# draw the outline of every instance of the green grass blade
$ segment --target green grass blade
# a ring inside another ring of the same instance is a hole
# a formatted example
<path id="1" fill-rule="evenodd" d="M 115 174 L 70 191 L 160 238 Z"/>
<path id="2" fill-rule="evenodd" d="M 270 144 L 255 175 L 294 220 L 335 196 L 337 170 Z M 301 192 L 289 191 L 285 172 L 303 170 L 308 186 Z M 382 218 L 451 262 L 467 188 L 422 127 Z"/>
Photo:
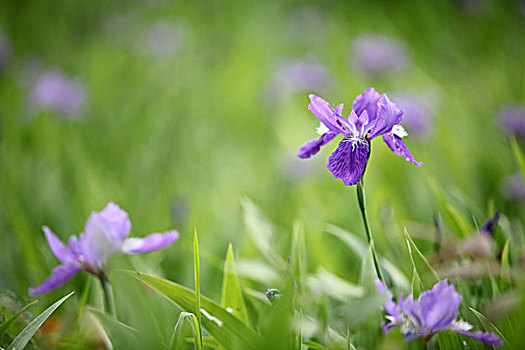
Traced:
<path id="1" fill-rule="evenodd" d="M 207 312 L 202 319 L 202 325 L 217 341 L 222 346 L 227 349 L 256 349 L 261 342 L 261 338 L 256 332 L 235 316 L 208 298 L 201 296 L 201 311 Z M 156 277 L 133 272 L 129 272 L 131 275 L 155 289 L 173 303 L 185 311 L 190 312 L 196 309 L 196 294 L 189 289 L 173 282 Z"/>
<path id="2" fill-rule="evenodd" d="M 374 293 L 375 289 L 375 283 L 376 275 L 373 258 L 372 247 L 373 246 L 369 245 L 366 255 L 362 262 L 360 274 L 360 286 L 362 286 L 366 293 Z"/>
<path id="3" fill-rule="evenodd" d="M 416 270 L 414 266 L 412 278 L 411 287 L 412 294 L 414 299 L 416 299 L 419 297 L 420 293 L 420 279 Z"/>
<path id="4" fill-rule="evenodd" d="M 195 311 L 198 322 L 200 347 L 202 345 L 202 341 L 201 320 L 201 306 L 200 283 L 200 263 L 199 254 L 198 239 L 197 230 L 195 227 L 194 234 L 193 242 L 194 262 L 194 270 L 195 290 L 196 302 Z"/>
<path id="5" fill-rule="evenodd" d="M 24 312 L 30 307 L 39 302 L 37 301 L 39 300 L 35 300 L 33 301 L 22 308 L 19 311 L 12 315 L 4 322 L 0 325 L 0 340 L 4 333 L 14 321 L 16 321 L 20 315 Z"/>
<path id="6" fill-rule="evenodd" d="M 235 270 L 233 250 L 231 243 L 228 247 L 227 255 L 224 266 L 221 303 L 221 306 L 227 310 L 230 309 L 232 313 L 244 322 L 248 323 L 248 315 L 240 282 Z"/>
<path id="7" fill-rule="evenodd" d="M 298 288 L 300 293 L 302 287 L 304 276 L 306 275 L 307 265 L 307 259 L 305 237 L 304 227 L 302 223 L 298 222 L 295 222 L 293 227 L 292 248 L 291 256 L 294 264 L 295 277 L 298 284 Z"/>
<path id="8" fill-rule="evenodd" d="M 513 154 L 520 173 L 523 179 L 525 179 L 525 156 L 519 147 L 515 137 L 512 137 L 510 140 Z"/>
<path id="9" fill-rule="evenodd" d="M 405 237 L 407 244 L 409 255 L 415 271 L 419 279 L 424 291 L 429 289 L 440 280 L 436 272 L 430 265 L 427 260 L 415 244 L 412 239 L 405 228 Z"/>
<path id="10" fill-rule="evenodd" d="M 145 344 L 145 341 L 141 341 L 145 337 L 141 337 L 138 331 L 134 328 L 117 320 L 113 317 L 98 309 L 88 306 L 87 309 L 100 323 L 115 349 L 142 349 L 146 347 L 151 347 L 152 344 Z"/>
<path id="11" fill-rule="evenodd" d="M 79 302 L 77 320 L 77 327 L 80 327 L 81 320 L 84 313 L 84 312 L 91 287 L 91 284 L 92 278 L 87 278 L 81 297 Z"/>
<path id="12" fill-rule="evenodd" d="M 71 292 L 71 293 L 65 296 L 53 304 L 44 311 L 39 315 L 24 328 L 13 341 L 9 346 L 7 350 L 23 349 L 31 339 L 40 327 L 55 310 L 67 299 L 75 292 Z"/>
<path id="13" fill-rule="evenodd" d="M 180 314 L 172 335 L 169 347 L 170 350 L 180 349 L 182 345 L 182 328 L 185 320 L 187 320 L 191 327 L 195 340 L 195 350 L 202 350 L 201 340 L 201 336 L 198 321 L 196 317 L 193 313 L 181 312 Z"/>
<path id="14" fill-rule="evenodd" d="M 495 333 L 506 343 L 508 343 L 507 339 L 504 336 L 500 330 L 490 321 L 482 314 L 476 310 L 471 307 L 469 307 L 469 308 L 479 320 L 486 332 L 491 332 Z"/>

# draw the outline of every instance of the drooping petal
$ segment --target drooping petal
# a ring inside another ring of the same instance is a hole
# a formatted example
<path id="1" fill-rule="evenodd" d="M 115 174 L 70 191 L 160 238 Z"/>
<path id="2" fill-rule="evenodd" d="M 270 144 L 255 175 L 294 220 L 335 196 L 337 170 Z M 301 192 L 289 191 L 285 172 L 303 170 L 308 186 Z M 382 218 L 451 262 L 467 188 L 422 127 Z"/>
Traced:
<path id="1" fill-rule="evenodd" d="M 38 286 L 34 288 L 29 288 L 29 294 L 33 296 L 36 295 L 46 293 L 56 289 L 71 279 L 80 269 L 72 265 L 59 265 L 53 269 L 52 273 L 43 283 Z"/>
<path id="2" fill-rule="evenodd" d="M 333 139 L 333 138 L 339 134 L 335 132 L 329 132 L 322 135 L 319 139 L 307 141 L 298 151 L 298 157 L 304 159 L 309 158 L 319 152 L 321 147 Z"/>
<path id="3" fill-rule="evenodd" d="M 330 156 L 328 161 L 327 168 L 333 174 L 334 178 L 340 178 L 346 186 L 355 185 L 360 180 L 368 159 L 369 151 L 369 144 L 365 141 L 359 140 L 343 139 L 339 144 L 337 148 Z"/>
<path id="4" fill-rule="evenodd" d="M 353 109 L 357 115 L 361 115 L 362 112 L 366 110 L 371 122 L 377 118 L 378 102 L 381 96 L 373 87 L 372 87 L 365 90 L 362 94 L 357 96 L 354 100 L 353 105 Z"/>
<path id="5" fill-rule="evenodd" d="M 341 122 L 338 118 L 335 112 L 331 107 L 329 103 L 322 98 L 312 94 L 309 95 L 311 102 L 308 107 L 308 108 L 328 129 L 333 132 L 345 134 L 347 133 Z"/>
<path id="6" fill-rule="evenodd" d="M 471 338 L 476 339 L 488 344 L 495 346 L 503 346 L 503 342 L 496 334 L 492 333 L 487 333 L 480 331 L 478 331 L 471 333 L 467 331 L 463 330 L 458 330 L 457 333 L 467 336 Z"/>
<path id="7" fill-rule="evenodd" d="M 160 249 L 170 245 L 174 242 L 179 238 L 179 233 L 174 230 L 163 233 L 157 233 L 151 234 L 143 238 L 129 238 L 124 241 L 121 248 L 123 252 L 129 254 L 133 254 L 144 253 Z"/>
<path id="8" fill-rule="evenodd" d="M 447 280 L 443 280 L 434 285 L 432 289 L 422 294 L 418 301 L 421 307 L 426 328 L 430 329 L 434 332 L 445 329 L 451 325 L 453 321 L 457 318 L 459 306 L 462 298 L 460 294 L 456 292 L 453 285 L 448 285 Z"/>
<path id="9" fill-rule="evenodd" d="M 383 94 L 377 103 L 378 107 L 377 112 L 377 119 L 375 125 L 370 132 L 369 139 L 371 139 L 377 136 L 389 133 L 391 132 L 393 126 L 399 123 L 402 119 L 403 112 L 393 103 L 389 100 L 386 94 Z"/>
<path id="10" fill-rule="evenodd" d="M 498 225 L 499 218 L 500 214 L 499 210 L 497 210 L 494 215 L 485 222 L 479 229 L 480 232 L 488 233 L 492 236 L 494 236 L 495 231 Z"/>
<path id="11" fill-rule="evenodd" d="M 57 259 L 64 264 L 71 259 L 71 253 L 70 251 L 51 230 L 48 226 L 43 226 L 42 228 L 44 232 L 46 239 L 51 250 Z"/>
<path id="12" fill-rule="evenodd" d="M 131 223 L 128 214 L 117 205 L 113 202 L 109 202 L 106 206 L 100 213 L 101 218 L 106 222 L 112 233 L 122 241 L 130 232 L 131 228 Z"/>
<path id="13" fill-rule="evenodd" d="M 387 324 L 384 324 L 383 330 L 385 333 L 390 330 L 401 322 L 402 322 L 402 317 L 401 310 L 398 304 L 393 301 L 393 296 L 391 292 L 387 288 L 385 284 L 380 280 L 376 279 L 375 283 L 377 291 L 386 295 L 387 299 L 383 305 L 385 311 L 389 316 L 391 323 Z"/>
<path id="14" fill-rule="evenodd" d="M 423 163 L 415 160 L 407 146 L 401 138 L 396 135 L 390 134 L 386 134 L 382 136 L 384 141 L 387 145 L 396 155 L 405 157 L 405 161 L 406 160 L 411 162 L 418 167 L 421 167 Z"/>

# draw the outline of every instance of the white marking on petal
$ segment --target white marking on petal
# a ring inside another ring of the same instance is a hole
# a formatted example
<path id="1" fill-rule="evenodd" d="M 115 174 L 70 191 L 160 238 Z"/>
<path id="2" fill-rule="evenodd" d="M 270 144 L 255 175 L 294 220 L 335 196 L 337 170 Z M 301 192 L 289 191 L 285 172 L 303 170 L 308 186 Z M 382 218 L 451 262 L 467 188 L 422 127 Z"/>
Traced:
<path id="1" fill-rule="evenodd" d="M 319 128 L 318 126 L 316 130 L 319 135 L 322 135 L 330 131 L 329 130 L 321 121 Z"/>
<path id="2" fill-rule="evenodd" d="M 472 329 L 474 327 L 470 324 L 462 320 L 456 320 L 458 321 L 454 321 L 449 327 L 449 329 L 456 332 L 459 331 L 468 331 Z"/>
<path id="3" fill-rule="evenodd" d="M 215 317 L 208 313 L 205 309 L 201 308 L 200 310 L 203 315 L 211 321 L 215 322 L 220 328 L 223 324 L 223 322 L 219 319 Z"/>
<path id="4" fill-rule="evenodd" d="M 399 137 L 400 138 L 402 138 L 408 135 L 407 131 L 400 125 L 394 125 L 392 128 L 392 129 L 391 133 Z"/>
<path id="5" fill-rule="evenodd" d="M 142 240 L 137 238 L 127 238 L 123 243 L 121 247 L 121 250 L 125 252 L 128 251 L 132 251 L 141 247 L 143 244 Z"/>

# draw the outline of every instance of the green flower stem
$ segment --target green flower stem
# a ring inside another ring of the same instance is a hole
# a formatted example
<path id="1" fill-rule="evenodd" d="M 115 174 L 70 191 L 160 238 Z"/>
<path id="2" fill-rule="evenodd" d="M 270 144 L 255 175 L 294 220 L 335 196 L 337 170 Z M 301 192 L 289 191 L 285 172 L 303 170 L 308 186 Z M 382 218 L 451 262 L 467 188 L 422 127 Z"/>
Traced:
<path id="1" fill-rule="evenodd" d="M 106 313 L 110 315 L 116 319 L 116 312 L 115 303 L 114 299 L 112 286 L 106 274 L 102 270 L 98 276 L 103 291 L 104 297 L 104 305 Z"/>
<path id="2" fill-rule="evenodd" d="M 357 197 L 363 221 L 368 242 L 371 248 L 376 273 L 379 279 L 385 284 L 385 281 L 379 265 L 377 254 L 375 249 L 374 242 L 366 212 L 365 194 L 364 189 L 363 176 L 360 182 L 357 183 Z"/>

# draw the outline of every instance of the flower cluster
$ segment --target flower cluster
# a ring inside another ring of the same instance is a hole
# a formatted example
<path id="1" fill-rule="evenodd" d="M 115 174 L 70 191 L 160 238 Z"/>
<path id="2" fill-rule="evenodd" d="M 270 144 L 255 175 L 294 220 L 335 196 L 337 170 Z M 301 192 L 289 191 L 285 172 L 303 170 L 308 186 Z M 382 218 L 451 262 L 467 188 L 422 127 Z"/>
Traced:
<path id="1" fill-rule="evenodd" d="M 471 333 L 472 325 L 458 318 L 458 310 L 462 298 L 460 294 L 456 292 L 453 284 L 449 285 L 446 279 L 435 284 L 431 290 L 424 292 L 416 301 L 411 294 L 405 300 L 401 294 L 398 303 L 393 302 L 392 294 L 386 287 L 383 282 L 377 279 L 376 286 L 379 292 L 387 295 L 388 299 L 384 304 L 384 308 L 387 314 L 388 323 L 383 323 L 382 327 L 384 332 L 387 333 L 397 327 L 401 327 L 401 331 L 407 342 L 414 340 L 418 338 L 423 338 L 427 341 L 437 333 L 441 331 L 449 330 L 492 345 L 498 346 L 502 346 L 503 342 L 498 336 L 493 333 L 486 333 L 479 331 Z"/>
<path id="2" fill-rule="evenodd" d="M 30 296 L 50 292 L 68 281 L 78 272 L 82 270 L 98 276 L 102 273 L 109 258 L 117 253 L 135 254 L 144 253 L 160 249 L 169 245 L 178 239 L 179 235 L 177 231 L 172 230 L 164 233 L 154 233 L 142 238 L 125 238 L 130 234 L 131 224 L 127 213 L 111 201 L 101 212 L 92 212 L 83 231 L 79 237 L 71 236 L 67 246 L 45 225 L 43 230 L 50 248 L 53 253 L 62 264 L 54 268 L 52 274 L 40 285 L 29 289 Z"/>
<path id="3" fill-rule="evenodd" d="M 321 147 L 342 133 L 343 138 L 336 149 L 329 158 L 327 166 L 335 178 L 340 178 L 346 186 L 358 184 L 366 166 L 370 153 L 370 141 L 376 137 L 381 136 L 389 148 L 397 155 L 402 156 L 407 160 L 419 167 L 423 164 L 416 161 L 402 139 L 408 134 L 399 124 L 402 120 L 403 112 L 393 103 L 389 99 L 386 94 L 381 95 L 373 88 L 368 88 L 360 95 L 355 98 L 352 109 L 348 118 L 342 116 L 343 104 L 339 104 L 335 109 L 327 102 L 320 97 L 314 95 L 310 95 L 311 102 L 307 108 L 322 122 L 316 132 L 321 135 L 319 139 L 306 142 L 300 149 L 298 153 L 298 158 L 308 158 L 319 152 Z"/>

